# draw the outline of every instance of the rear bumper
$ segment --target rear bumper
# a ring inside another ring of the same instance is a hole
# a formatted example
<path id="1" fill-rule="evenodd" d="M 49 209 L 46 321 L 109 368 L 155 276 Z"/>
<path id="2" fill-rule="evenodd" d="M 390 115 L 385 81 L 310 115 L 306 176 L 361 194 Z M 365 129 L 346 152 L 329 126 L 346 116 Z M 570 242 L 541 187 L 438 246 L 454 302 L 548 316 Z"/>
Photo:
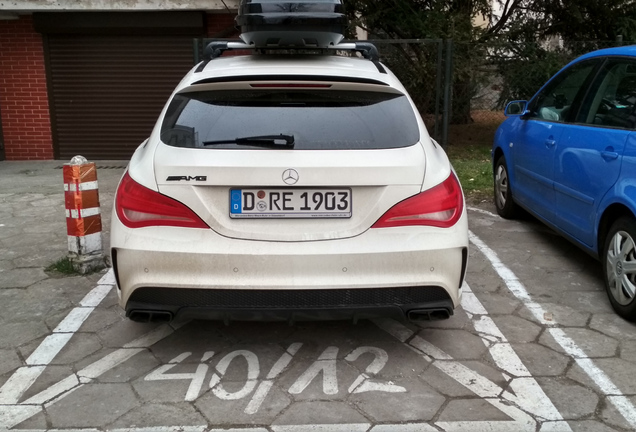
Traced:
<path id="1" fill-rule="evenodd" d="M 382 317 L 391 317 L 401 320 L 407 318 L 413 321 L 443 319 L 453 315 L 454 306 L 450 297 L 444 288 L 437 287 L 426 287 L 318 290 L 256 290 L 216 289 L 212 290 L 144 287 L 134 291 L 126 305 L 126 316 L 136 321 L 168 321 L 177 316 L 185 318 L 222 320 L 227 323 L 231 321 L 285 321 L 289 322 L 319 320 L 356 320 Z"/>
<path id="2" fill-rule="evenodd" d="M 111 243 L 121 305 L 129 315 L 145 311 L 165 312 L 171 315 L 228 320 L 257 320 L 354 319 L 384 315 L 405 317 L 412 310 L 450 315 L 460 302 L 462 280 L 466 267 L 468 241 L 466 219 L 464 215 L 456 226 L 449 228 L 415 227 L 372 229 L 356 237 L 334 240 L 302 242 L 277 242 L 240 240 L 223 237 L 210 230 L 157 227 L 128 229 L 114 219 L 111 231 Z"/>

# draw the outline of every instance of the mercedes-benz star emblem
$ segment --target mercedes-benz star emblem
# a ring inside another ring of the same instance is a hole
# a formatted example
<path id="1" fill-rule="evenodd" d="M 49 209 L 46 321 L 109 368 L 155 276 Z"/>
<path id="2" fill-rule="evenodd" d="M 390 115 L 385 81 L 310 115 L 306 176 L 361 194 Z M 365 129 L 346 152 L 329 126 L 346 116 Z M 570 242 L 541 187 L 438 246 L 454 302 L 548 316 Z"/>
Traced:
<path id="1" fill-rule="evenodd" d="M 299 179 L 299 175 L 297 171 L 293 169 L 288 169 L 283 172 L 282 176 L 283 182 L 289 185 L 292 185 L 297 183 Z"/>

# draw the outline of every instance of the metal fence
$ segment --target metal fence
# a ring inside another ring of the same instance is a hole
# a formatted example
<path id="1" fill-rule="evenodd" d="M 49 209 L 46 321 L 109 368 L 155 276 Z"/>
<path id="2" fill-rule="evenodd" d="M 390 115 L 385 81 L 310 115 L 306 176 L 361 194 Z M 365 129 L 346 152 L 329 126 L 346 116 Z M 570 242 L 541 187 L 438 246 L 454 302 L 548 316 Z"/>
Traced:
<path id="1" fill-rule="evenodd" d="M 432 136 L 444 146 L 451 144 L 448 139 L 449 125 L 469 124 L 475 122 L 500 122 L 503 118 L 502 113 L 507 101 L 531 98 L 546 81 L 569 62 L 585 52 L 618 45 L 622 41 L 587 41 L 563 44 L 558 42 L 529 44 L 490 44 L 458 43 L 450 40 L 432 39 L 411 39 L 399 40 L 378 39 L 370 41 L 379 49 L 382 62 L 390 68 L 405 86 L 419 110 Z M 194 43 L 195 61 L 202 58 L 203 49 L 211 39 L 197 39 Z"/>
<path id="2" fill-rule="evenodd" d="M 455 43 L 453 57 L 454 61 L 452 87 L 453 109 L 449 122 L 456 124 L 468 123 L 472 121 L 472 113 L 476 111 L 482 114 L 491 112 L 494 117 L 501 118 L 501 112 L 508 101 L 515 100 L 528 100 L 557 72 L 571 61 L 584 53 L 598 49 L 616 46 L 620 41 L 588 41 L 568 43 L 554 41 L 540 44 L 477 44 Z"/>
<path id="3" fill-rule="evenodd" d="M 442 144 L 446 143 L 448 134 L 448 122 L 450 106 L 451 72 L 450 66 L 452 62 L 448 55 L 451 51 L 447 48 L 449 43 L 440 39 L 410 39 L 406 40 L 375 40 L 367 41 L 374 43 L 380 53 L 381 61 L 391 69 L 405 86 L 418 108 L 423 117 L 432 136 Z M 194 60 L 196 64 L 203 59 L 203 52 L 208 43 L 215 39 L 194 39 Z"/>
<path id="4" fill-rule="evenodd" d="M 448 121 L 451 107 L 450 103 L 452 62 L 450 44 L 440 39 L 419 39 L 387 40 L 370 40 L 378 48 L 382 62 L 391 69 L 406 88 L 422 116 L 432 136 L 443 145 L 448 141 Z"/>

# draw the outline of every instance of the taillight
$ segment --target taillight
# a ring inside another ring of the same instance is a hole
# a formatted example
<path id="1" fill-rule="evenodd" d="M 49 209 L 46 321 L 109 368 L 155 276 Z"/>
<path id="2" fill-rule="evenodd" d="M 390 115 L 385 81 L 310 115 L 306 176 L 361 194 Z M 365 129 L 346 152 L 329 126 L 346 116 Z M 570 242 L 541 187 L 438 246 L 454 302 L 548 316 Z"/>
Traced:
<path id="1" fill-rule="evenodd" d="M 209 228 L 195 213 L 182 203 L 145 187 L 134 181 L 126 172 L 117 190 L 115 203 L 116 213 L 123 224 L 130 228 L 138 228 L 152 226 L 171 226 L 197 228 Z"/>
<path id="2" fill-rule="evenodd" d="M 371 228 L 379 228 L 418 225 L 422 225 L 447 228 L 455 224 L 459 219 L 463 211 L 463 197 L 460 185 L 454 173 L 453 173 L 442 183 L 430 189 L 409 198 L 397 204 L 387 211 Z"/>

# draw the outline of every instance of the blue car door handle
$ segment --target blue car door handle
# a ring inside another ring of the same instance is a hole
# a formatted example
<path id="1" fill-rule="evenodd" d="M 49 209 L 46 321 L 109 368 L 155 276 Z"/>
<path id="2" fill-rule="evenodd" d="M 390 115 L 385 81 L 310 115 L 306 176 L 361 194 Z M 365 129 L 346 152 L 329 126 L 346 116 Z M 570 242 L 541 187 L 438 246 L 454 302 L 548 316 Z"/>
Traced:
<path id="1" fill-rule="evenodd" d="M 555 146 L 556 142 L 554 139 L 547 139 L 545 142 L 547 148 L 550 148 Z"/>
<path id="2" fill-rule="evenodd" d="M 612 151 L 606 150 L 601 152 L 601 156 L 607 161 L 609 161 L 617 159 L 619 155 L 617 154 L 619 153 Z"/>

